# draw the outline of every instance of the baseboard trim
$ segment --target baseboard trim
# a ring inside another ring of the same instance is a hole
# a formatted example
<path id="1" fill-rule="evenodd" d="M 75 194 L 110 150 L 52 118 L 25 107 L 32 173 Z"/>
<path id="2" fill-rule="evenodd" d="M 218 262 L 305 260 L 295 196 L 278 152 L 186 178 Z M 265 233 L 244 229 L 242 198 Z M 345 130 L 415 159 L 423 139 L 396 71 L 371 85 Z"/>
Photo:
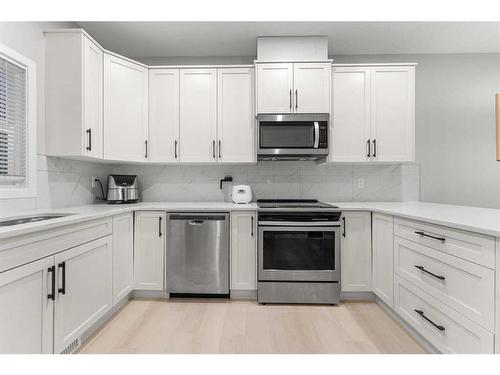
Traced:
<path id="1" fill-rule="evenodd" d="M 99 319 L 87 330 L 79 337 L 79 348 L 73 353 L 78 353 L 80 347 L 88 340 L 105 324 L 113 318 L 128 302 L 131 298 L 132 292 L 127 295 L 108 311 Z"/>
<path id="2" fill-rule="evenodd" d="M 340 300 L 343 301 L 375 301 L 376 297 L 374 293 L 372 292 L 345 292 L 341 291 L 340 296 Z"/>
<path id="3" fill-rule="evenodd" d="M 135 299 L 168 299 L 169 297 L 169 293 L 163 290 L 154 291 L 152 290 L 134 290 L 132 293 L 132 298 Z"/>
<path id="4" fill-rule="evenodd" d="M 401 325 L 403 329 L 404 329 L 421 345 L 431 354 L 441 354 L 441 352 L 435 347 L 423 336 L 397 314 L 394 310 L 378 297 L 375 294 L 375 302 L 394 320 Z"/>
<path id="5" fill-rule="evenodd" d="M 241 300 L 257 300 L 257 290 L 230 290 L 230 299 Z"/>

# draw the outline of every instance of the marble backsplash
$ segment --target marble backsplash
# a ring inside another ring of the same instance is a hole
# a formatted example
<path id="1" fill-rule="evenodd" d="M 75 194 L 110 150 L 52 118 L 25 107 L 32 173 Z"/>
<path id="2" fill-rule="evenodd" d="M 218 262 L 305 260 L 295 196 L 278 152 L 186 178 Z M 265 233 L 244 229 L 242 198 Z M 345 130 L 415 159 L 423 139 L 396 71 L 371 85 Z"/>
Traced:
<path id="1" fill-rule="evenodd" d="M 138 174 L 142 201 L 222 201 L 229 196 L 231 184 L 225 184 L 225 190 L 219 190 L 219 180 L 226 175 L 233 176 L 233 184 L 251 184 L 255 199 L 262 198 L 313 198 L 328 202 L 343 201 L 419 201 L 419 166 L 414 164 L 365 164 L 361 165 L 339 164 L 317 164 L 313 162 L 260 162 L 256 165 L 235 165 L 205 166 L 115 165 L 50 157 L 38 155 L 38 164 L 37 197 L 21 199 L 0 199 L 0 214 L 12 214 L 35 209 L 70 207 L 101 202 L 94 198 L 101 195 L 98 188 L 91 189 L 91 177 L 100 178 L 106 189 L 106 178 L 108 174 Z M 359 179 L 364 179 L 364 188 L 358 187 Z"/>
<path id="2" fill-rule="evenodd" d="M 223 201 L 231 190 L 220 190 L 218 181 L 226 175 L 233 176 L 233 184 L 249 184 L 252 188 L 254 199 L 265 198 L 313 198 L 328 202 L 341 201 L 419 201 L 419 166 L 415 164 L 365 164 L 361 165 L 339 164 L 317 164 L 313 162 L 260 162 L 256 165 L 185 166 L 123 165 L 114 166 L 113 173 L 122 174 L 138 174 L 142 200 L 147 201 Z M 364 187 L 359 187 L 359 179 L 364 179 Z M 230 189 L 231 184 L 224 184 L 225 189 Z"/>

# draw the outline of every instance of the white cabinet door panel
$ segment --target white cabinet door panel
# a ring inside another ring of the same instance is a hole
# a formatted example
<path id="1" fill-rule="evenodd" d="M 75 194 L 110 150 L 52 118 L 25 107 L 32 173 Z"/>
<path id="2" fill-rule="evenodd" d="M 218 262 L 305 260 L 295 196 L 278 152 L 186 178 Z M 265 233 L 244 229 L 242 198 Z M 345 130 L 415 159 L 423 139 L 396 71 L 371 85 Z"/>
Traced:
<path id="1" fill-rule="evenodd" d="M 124 161 L 146 161 L 148 121 L 148 69 L 144 67 L 113 55 L 104 54 L 104 159 Z"/>
<path id="2" fill-rule="evenodd" d="M 254 96 L 254 68 L 228 68 L 224 69 L 218 69 L 218 155 L 219 162 L 255 162 L 255 147 L 254 139 L 255 129 L 254 125 L 255 121 Z"/>
<path id="3" fill-rule="evenodd" d="M 166 213 L 159 211 L 140 211 L 135 212 L 134 261 L 134 279 L 135 289 L 142 290 L 163 290 L 164 270 L 165 236 L 164 235 L 165 231 Z"/>
<path id="4" fill-rule="evenodd" d="M 414 123 L 414 75 L 415 71 L 414 67 L 403 67 L 380 67 L 372 68 L 372 83 L 371 87 L 372 97 L 372 138 L 376 145 L 372 144 L 375 153 L 374 160 L 387 162 L 392 161 L 414 161 L 415 128 Z"/>
<path id="5" fill-rule="evenodd" d="M 133 241 L 133 235 L 134 225 L 132 212 L 120 215 L 113 216 L 113 306 L 121 300 L 133 289 Z"/>
<path id="6" fill-rule="evenodd" d="M 293 63 L 280 64 L 276 63 L 270 63 L 268 64 L 257 64 L 257 112 L 261 114 L 270 113 L 292 113 L 293 101 Z"/>
<path id="7" fill-rule="evenodd" d="M 231 290 L 257 290 L 257 245 L 256 238 L 257 234 L 256 227 L 256 216 L 255 212 L 241 212 L 231 212 Z"/>
<path id="8" fill-rule="evenodd" d="M 112 307 L 112 236 L 101 238 L 55 255 L 55 262 L 57 270 L 57 278 L 56 299 L 54 319 L 54 353 L 60 353 L 78 337 L 87 330 Z"/>
<path id="9" fill-rule="evenodd" d="M 149 76 L 149 162 L 179 162 L 179 69 L 150 69 Z"/>
<path id="10" fill-rule="evenodd" d="M 84 97 L 83 101 L 84 105 L 84 125 L 85 133 L 82 138 L 85 139 L 83 148 L 86 156 L 98 158 L 103 158 L 103 54 L 102 49 L 85 36 L 83 39 L 83 85 Z"/>
<path id="11" fill-rule="evenodd" d="M 370 160 L 369 144 L 370 140 L 370 68 L 364 67 L 333 67 L 333 98 L 331 124 L 331 160 L 339 162 L 364 162 Z"/>
<path id="12" fill-rule="evenodd" d="M 378 214 L 372 214 L 372 227 L 373 233 L 372 238 L 373 260 L 373 291 L 379 298 L 393 309 L 394 271 L 393 240 L 393 217 L 388 215 Z"/>
<path id="13" fill-rule="evenodd" d="M 181 69 L 180 75 L 180 162 L 196 163 L 217 162 L 216 146 L 217 132 L 217 69 Z"/>
<path id="14" fill-rule="evenodd" d="M 371 239 L 371 212 L 344 212 L 344 230 L 341 239 L 341 291 L 358 292 L 372 291 L 372 262 Z"/>
<path id="15" fill-rule="evenodd" d="M 330 113 L 330 100 L 331 78 L 331 63 L 294 63 L 294 101 L 293 111 L 296 113 Z"/>
<path id="16" fill-rule="evenodd" d="M 52 290 L 52 273 L 47 270 L 54 265 L 54 257 L 50 257 L 18 267 L 0 274 L 0 354 L 37 354 L 52 353 L 53 329 L 53 311 L 54 303 L 48 296 Z"/>

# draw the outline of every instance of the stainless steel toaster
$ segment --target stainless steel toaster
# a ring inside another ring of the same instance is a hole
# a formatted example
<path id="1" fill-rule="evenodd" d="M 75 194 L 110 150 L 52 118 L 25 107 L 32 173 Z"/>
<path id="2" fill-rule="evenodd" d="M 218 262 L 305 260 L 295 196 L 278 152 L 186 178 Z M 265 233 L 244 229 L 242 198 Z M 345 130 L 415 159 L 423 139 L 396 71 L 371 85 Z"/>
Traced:
<path id="1" fill-rule="evenodd" d="M 107 201 L 110 203 L 133 203 L 138 201 L 139 197 L 137 175 L 108 175 L 107 194 Z"/>

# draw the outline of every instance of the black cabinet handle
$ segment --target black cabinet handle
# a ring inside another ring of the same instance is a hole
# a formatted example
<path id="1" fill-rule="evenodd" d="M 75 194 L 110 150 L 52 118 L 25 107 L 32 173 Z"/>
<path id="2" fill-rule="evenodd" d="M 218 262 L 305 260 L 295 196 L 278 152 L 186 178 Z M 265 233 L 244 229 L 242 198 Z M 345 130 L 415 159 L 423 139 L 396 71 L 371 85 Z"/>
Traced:
<path id="1" fill-rule="evenodd" d="M 441 331 L 445 331 L 445 327 L 437 324 L 432 321 L 432 320 L 425 316 L 424 312 L 421 310 L 415 309 L 414 311 L 417 313 L 424 319 L 431 324 L 436 328 Z"/>
<path id="2" fill-rule="evenodd" d="M 92 145 L 91 141 L 92 143 L 91 133 L 91 129 L 87 129 L 86 132 L 88 135 L 88 147 L 87 145 L 86 150 L 91 151 L 92 149 Z"/>
<path id="3" fill-rule="evenodd" d="M 295 109 L 298 109 L 298 89 L 296 89 L 295 92 L 295 99 L 296 97 L 295 104 Z"/>
<path id="4" fill-rule="evenodd" d="M 377 148 L 376 143 L 376 139 L 374 139 L 373 142 L 373 155 L 371 156 L 376 157 L 376 153 L 377 151 L 376 146 Z"/>
<path id="5" fill-rule="evenodd" d="M 345 239 L 346 235 L 346 224 L 345 217 L 342 217 L 343 227 L 343 231 L 342 235 Z"/>
<path id="6" fill-rule="evenodd" d="M 254 237 L 254 218 L 255 217 L 251 216 L 251 236 Z"/>
<path id="7" fill-rule="evenodd" d="M 371 143 L 369 138 L 366 142 L 367 144 L 367 155 L 365 155 L 369 158 L 371 155 Z"/>
<path id="8" fill-rule="evenodd" d="M 213 151 L 212 155 L 213 153 L 213 157 L 215 160 L 215 140 L 213 140 L 212 145 Z"/>
<path id="9" fill-rule="evenodd" d="M 436 278 L 440 280 L 445 280 L 445 276 L 437 275 L 427 270 L 422 266 L 415 265 L 414 267 Z"/>
<path id="10" fill-rule="evenodd" d="M 50 300 L 55 300 L 55 289 L 56 277 L 55 266 L 52 266 L 48 268 L 48 272 L 51 273 L 51 293 L 48 294 L 47 297 Z"/>
<path id="11" fill-rule="evenodd" d="M 145 144 L 145 157 L 147 160 L 148 156 L 148 142 L 146 139 Z"/>
<path id="12" fill-rule="evenodd" d="M 221 156 L 221 142 L 219 139 L 218 144 L 219 147 L 218 148 L 218 156 L 220 160 Z"/>
<path id="13" fill-rule="evenodd" d="M 178 155 L 177 157 L 177 144 L 178 144 L 177 140 L 175 140 L 174 147 L 175 158 L 177 159 Z"/>
<path id="14" fill-rule="evenodd" d="M 427 234 L 421 231 L 415 231 L 414 233 L 424 237 L 426 237 L 441 241 L 441 242 L 445 242 L 446 240 L 446 238 L 442 237 L 438 237 Z"/>
<path id="15" fill-rule="evenodd" d="M 65 295 L 66 283 L 66 277 L 65 266 L 65 262 L 63 262 L 58 264 L 58 268 L 61 268 L 62 270 L 62 287 L 60 288 L 58 288 L 58 293 Z"/>
<path id="16" fill-rule="evenodd" d="M 290 88 L 289 93 L 289 107 L 291 111 L 292 108 L 292 91 Z"/>
<path id="17" fill-rule="evenodd" d="M 160 215 L 159 220 L 159 237 L 163 236 L 162 235 L 162 218 Z"/>

